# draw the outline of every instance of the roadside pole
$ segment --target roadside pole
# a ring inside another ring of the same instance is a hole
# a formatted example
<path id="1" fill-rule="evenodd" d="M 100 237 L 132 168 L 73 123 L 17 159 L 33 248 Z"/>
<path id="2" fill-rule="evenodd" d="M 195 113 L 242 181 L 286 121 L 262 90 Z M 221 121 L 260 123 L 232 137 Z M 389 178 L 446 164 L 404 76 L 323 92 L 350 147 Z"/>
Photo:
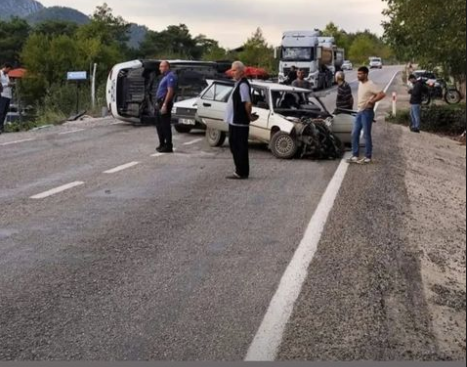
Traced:
<path id="1" fill-rule="evenodd" d="M 393 92 L 392 97 L 392 113 L 394 117 L 397 116 L 397 93 L 395 92 Z"/>
<path id="2" fill-rule="evenodd" d="M 96 79 L 97 67 L 97 63 L 94 63 L 93 68 L 92 75 L 91 90 L 91 94 L 92 108 L 94 111 L 96 104 Z"/>

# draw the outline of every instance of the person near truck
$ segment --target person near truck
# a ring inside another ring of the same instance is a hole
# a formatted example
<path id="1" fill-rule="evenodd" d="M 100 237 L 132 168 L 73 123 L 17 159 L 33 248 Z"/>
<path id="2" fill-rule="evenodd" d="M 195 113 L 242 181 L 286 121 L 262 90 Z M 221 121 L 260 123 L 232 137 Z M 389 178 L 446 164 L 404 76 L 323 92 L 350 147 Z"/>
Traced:
<path id="1" fill-rule="evenodd" d="M 410 130 L 415 133 L 420 133 L 421 123 L 421 106 L 423 97 L 424 85 L 423 81 L 412 74 L 409 76 L 409 80 L 413 86 L 411 90 L 409 90 L 409 94 L 411 95 L 410 102 L 411 107 L 410 111 L 411 121 Z"/>
<path id="2" fill-rule="evenodd" d="M 369 79 L 369 69 L 366 67 L 361 67 L 358 71 L 359 88 L 358 93 L 358 113 L 356 117 L 352 134 L 352 148 L 353 154 L 348 163 L 368 164 L 372 163 L 373 153 L 372 128 L 375 117 L 375 105 L 380 101 L 386 97 L 386 94 L 374 83 Z M 360 136 L 363 129 L 366 143 L 366 153 L 365 158 L 360 159 Z"/>
<path id="3" fill-rule="evenodd" d="M 249 140 L 250 122 L 255 121 L 259 118 L 252 113 L 252 103 L 251 88 L 250 84 L 245 76 L 245 65 L 239 61 L 235 61 L 232 66 L 233 78 L 235 81 L 235 85 L 227 105 L 225 120 L 229 125 L 229 140 L 231 151 L 233 156 L 236 169 L 233 175 L 227 177 L 227 179 L 240 180 L 244 180 L 248 179 L 250 174 L 249 155 Z"/>
<path id="4" fill-rule="evenodd" d="M 298 72 L 296 66 L 292 66 L 290 71 L 287 76 L 287 84 L 292 85 L 292 84 L 298 77 Z"/>
<path id="5" fill-rule="evenodd" d="M 308 89 L 312 90 L 312 86 L 310 82 L 304 79 L 306 74 L 305 71 L 306 70 L 300 69 L 297 74 L 297 78 L 296 80 L 292 82 L 292 86 L 296 88 Z"/>
<path id="6" fill-rule="evenodd" d="M 0 71 L 0 84 L 1 82 L 0 90 L 1 94 L 0 99 L 0 134 L 4 133 L 4 126 L 5 122 L 9 109 L 12 97 L 12 84 L 8 75 L 12 68 L 12 64 L 6 63 Z"/>
<path id="7" fill-rule="evenodd" d="M 160 144 L 156 150 L 160 153 L 173 153 L 172 130 L 171 122 L 172 118 L 171 114 L 177 86 L 177 76 L 171 71 L 171 67 L 169 61 L 162 61 L 159 68 L 162 76 L 162 79 L 159 85 L 156 95 L 157 110 L 156 115 L 156 126 Z"/>
<path id="8" fill-rule="evenodd" d="M 346 81 L 345 73 L 341 71 L 336 73 L 336 81 L 338 85 L 337 99 L 336 103 L 337 109 L 346 110 L 353 110 L 354 106 L 354 99 L 351 87 Z"/>

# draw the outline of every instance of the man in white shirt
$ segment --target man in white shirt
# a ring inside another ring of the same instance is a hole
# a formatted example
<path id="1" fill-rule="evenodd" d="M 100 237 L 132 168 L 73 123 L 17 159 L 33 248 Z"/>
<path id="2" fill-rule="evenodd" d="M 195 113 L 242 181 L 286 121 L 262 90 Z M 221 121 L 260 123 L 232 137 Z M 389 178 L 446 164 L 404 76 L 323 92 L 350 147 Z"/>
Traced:
<path id="1" fill-rule="evenodd" d="M 8 75 L 12 68 L 11 64 L 6 63 L 0 71 L 1 94 L 0 99 L 0 134 L 2 134 L 4 130 L 4 125 L 9 109 L 12 97 L 12 85 L 10 79 Z"/>
<path id="2" fill-rule="evenodd" d="M 350 163 L 368 164 L 372 162 L 373 147 L 372 136 L 372 127 L 375 116 L 375 112 L 374 110 L 376 103 L 380 101 L 386 97 L 386 95 L 380 87 L 379 87 L 369 79 L 369 69 L 366 67 L 361 67 L 358 71 L 358 78 L 360 82 L 358 94 L 358 113 L 355 122 L 354 129 L 352 135 L 352 147 L 353 155 L 349 162 Z M 366 143 L 366 153 L 365 158 L 360 159 L 360 136 L 363 129 Z"/>

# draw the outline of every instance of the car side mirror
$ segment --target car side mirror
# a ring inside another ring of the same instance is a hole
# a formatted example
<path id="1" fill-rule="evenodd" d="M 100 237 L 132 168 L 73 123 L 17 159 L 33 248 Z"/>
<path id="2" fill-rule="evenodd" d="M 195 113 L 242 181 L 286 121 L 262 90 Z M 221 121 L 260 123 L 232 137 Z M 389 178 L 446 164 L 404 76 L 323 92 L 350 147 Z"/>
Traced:
<path id="1" fill-rule="evenodd" d="M 270 108 L 268 103 L 266 102 L 258 102 L 257 106 L 256 107 L 260 109 L 262 109 L 269 110 Z"/>

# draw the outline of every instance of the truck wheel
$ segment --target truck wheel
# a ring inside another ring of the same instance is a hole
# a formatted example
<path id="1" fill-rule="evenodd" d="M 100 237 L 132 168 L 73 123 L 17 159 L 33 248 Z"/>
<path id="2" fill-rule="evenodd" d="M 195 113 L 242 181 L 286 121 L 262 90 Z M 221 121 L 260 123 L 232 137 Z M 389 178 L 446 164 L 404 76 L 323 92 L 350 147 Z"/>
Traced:
<path id="1" fill-rule="evenodd" d="M 191 132 L 193 128 L 190 126 L 178 124 L 174 126 L 175 130 L 179 133 L 189 133 Z"/>
<path id="2" fill-rule="evenodd" d="M 206 138 L 208 142 L 208 144 L 212 147 L 221 147 L 225 143 L 227 135 L 226 133 L 216 129 L 211 128 L 207 128 L 206 133 Z"/>
<path id="3" fill-rule="evenodd" d="M 286 133 L 282 132 L 278 132 L 273 136 L 271 141 L 270 146 L 272 153 L 276 158 L 283 159 L 293 159 L 296 155 L 298 151 L 298 143 L 294 137 Z"/>

